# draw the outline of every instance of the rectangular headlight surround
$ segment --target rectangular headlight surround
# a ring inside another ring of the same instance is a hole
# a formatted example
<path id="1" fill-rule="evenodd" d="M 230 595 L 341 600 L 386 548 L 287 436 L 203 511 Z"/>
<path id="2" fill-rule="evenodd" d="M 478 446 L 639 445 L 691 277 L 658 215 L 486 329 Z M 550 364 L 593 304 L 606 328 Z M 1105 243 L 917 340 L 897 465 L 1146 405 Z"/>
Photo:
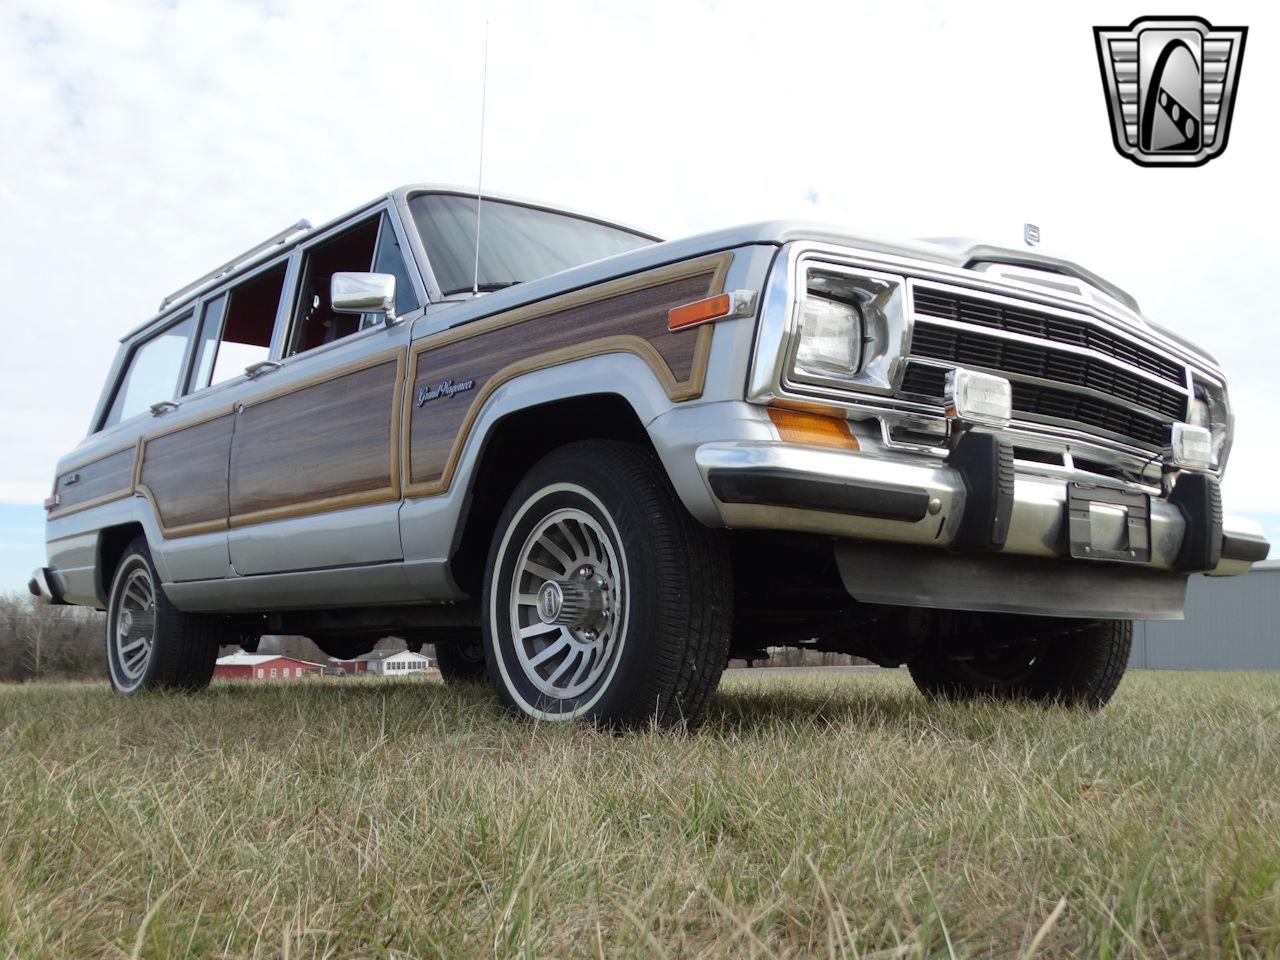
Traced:
<path id="1" fill-rule="evenodd" d="M 892 393 L 901 359 L 906 323 L 906 280 L 901 276 L 807 260 L 801 261 L 793 310 L 791 336 L 784 368 L 786 385 L 820 387 L 885 394 Z"/>

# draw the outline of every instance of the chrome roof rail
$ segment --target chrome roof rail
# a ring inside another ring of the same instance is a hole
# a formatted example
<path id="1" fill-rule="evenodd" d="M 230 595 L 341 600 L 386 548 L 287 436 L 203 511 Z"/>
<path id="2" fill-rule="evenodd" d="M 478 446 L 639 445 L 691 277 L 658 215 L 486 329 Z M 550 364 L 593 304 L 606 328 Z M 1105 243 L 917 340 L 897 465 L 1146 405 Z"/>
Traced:
<path id="1" fill-rule="evenodd" d="M 165 297 L 161 302 L 158 309 L 161 313 L 169 306 L 209 283 L 221 278 L 273 247 L 283 244 L 297 233 L 310 230 L 312 226 L 308 220 L 302 219 L 244 252 L 204 275 Z"/>

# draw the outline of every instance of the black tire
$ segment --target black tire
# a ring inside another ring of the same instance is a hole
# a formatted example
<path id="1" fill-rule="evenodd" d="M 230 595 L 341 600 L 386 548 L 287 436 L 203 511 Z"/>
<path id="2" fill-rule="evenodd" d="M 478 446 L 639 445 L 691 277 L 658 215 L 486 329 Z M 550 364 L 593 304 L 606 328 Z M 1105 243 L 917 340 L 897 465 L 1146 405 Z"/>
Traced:
<path id="1" fill-rule="evenodd" d="M 538 462 L 515 488 L 497 524 L 489 556 L 483 592 L 483 635 L 489 678 L 505 705 L 526 716 L 550 720 L 583 719 L 617 726 L 697 724 L 727 662 L 732 616 L 732 589 L 729 560 L 723 534 L 699 525 L 684 509 L 653 451 L 619 441 L 582 441 L 556 449 Z M 544 620 L 552 608 L 573 622 Z M 530 571 L 527 563 L 558 576 L 548 578 Z M 518 639 L 515 623 L 536 635 Z M 558 559 L 545 544 L 550 541 L 561 555 Z"/>
<path id="2" fill-rule="evenodd" d="M 1126 670 L 1132 642 L 1131 621 L 1097 621 L 1038 640 L 1029 636 L 1026 643 L 966 659 L 950 658 L 934 648 L 908 664 L 915 685 L 930 698 L 963 699 L 982 696 L 1099 708 L 1112 698 Z"/>
<path id="3" fill-rule="evenodd" d="M 215 617 L 184 613 L 173 606 L 165 596 L 144 538 L 139 537 L 130 544 L 113 574 L 106 619 L 106 644 L 109 675 L 113 688 L 119 692 L 129 694 L 145 690 L 166 689 L 192 691 L 206 687 L 212 676 L 219 644 L 220 624 Z"/>
<path id="4" fill-rule="evenodd" d="M 482 632 L 478 628 L 450 631 L 448 636 L 443 635 L 433 640 L 437 666 L 444 681 L 449 685 L 462 684 L 477 684 L 485 682 L 487 674 Z"/>

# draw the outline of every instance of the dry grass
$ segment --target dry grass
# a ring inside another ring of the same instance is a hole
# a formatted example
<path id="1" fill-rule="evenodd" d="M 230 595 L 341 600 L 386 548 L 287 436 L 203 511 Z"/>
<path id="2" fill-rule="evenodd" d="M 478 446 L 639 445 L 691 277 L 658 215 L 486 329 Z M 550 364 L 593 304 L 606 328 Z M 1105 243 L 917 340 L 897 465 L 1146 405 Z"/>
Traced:
<path id="1" fill-rule="evenodd" d="M 919 699 L 902 673 L 819 673 L 790 678 L 741 672 L 727 678 L 704 731 L 694 736 L 534 726 L 502 716 L 482 693 L 447 691 L 435 682 L 319 681 L 269 687 L 221 684 L 199 697 L 118 698 L 96 684 L 0 688 L 0 954 L 11 956 L 810 956 L 1275 956 L 1280 947 L 1280 675 L 1134 674 L 1099 715 L 988 704 L 940 706 Z"/>

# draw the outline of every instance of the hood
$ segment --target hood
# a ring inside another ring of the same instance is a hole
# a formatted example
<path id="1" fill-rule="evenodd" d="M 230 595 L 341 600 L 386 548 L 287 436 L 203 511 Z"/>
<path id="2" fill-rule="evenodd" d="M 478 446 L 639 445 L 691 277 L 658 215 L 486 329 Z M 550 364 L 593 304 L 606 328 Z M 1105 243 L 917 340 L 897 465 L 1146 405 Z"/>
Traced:
<path id="1" fill-rule="evenodd" d="M 1136 299 L 1124 289 L 1074 262 L 1030 251 L 982 243 L 969 238 L 940 238 L 904 240 L 857 232 L 831 224 L 784 220 L 745 224 L 654 244 L 459 303 L 455 325 L 620 276 L 699 256 L 747 245 L 781 245 L 795 241 L 819 242 L 930 262 L 961 269 L 981 269 L 984 265 L 1003 264 L 1040 270 L 1079 280 L 1104 293 L 1127 309 L 1148 328 L 1198 357 L 1214 362 L 1200 346 L 1142 317 Z"/>

